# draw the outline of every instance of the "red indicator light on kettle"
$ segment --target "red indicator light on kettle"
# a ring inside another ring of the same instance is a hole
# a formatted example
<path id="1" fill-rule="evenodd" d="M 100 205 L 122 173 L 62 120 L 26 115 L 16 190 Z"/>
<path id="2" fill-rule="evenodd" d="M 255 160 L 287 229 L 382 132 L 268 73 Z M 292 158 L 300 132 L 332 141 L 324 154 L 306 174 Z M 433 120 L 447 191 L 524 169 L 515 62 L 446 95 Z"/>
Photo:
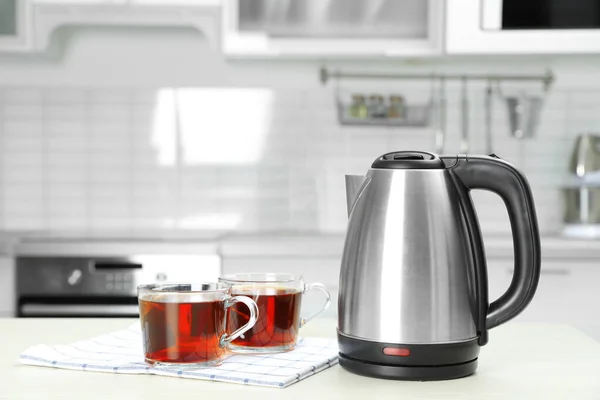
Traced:
<path id="1" fill-rule="evenodd" d="M 383 350 L 384 355 L 393 356 L 405 357 L 410 356 L 411 353 L 409 349 L 405 348 L 385 347 Z"/>

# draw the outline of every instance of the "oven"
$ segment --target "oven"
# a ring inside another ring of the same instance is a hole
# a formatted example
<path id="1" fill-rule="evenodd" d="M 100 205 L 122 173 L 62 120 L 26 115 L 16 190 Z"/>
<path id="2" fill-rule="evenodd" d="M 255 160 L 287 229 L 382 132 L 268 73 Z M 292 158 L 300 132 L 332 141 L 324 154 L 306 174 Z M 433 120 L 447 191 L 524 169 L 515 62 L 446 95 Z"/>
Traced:
<path id="1" fill-rule="evenodd" d="M 139 315 L 137 301 L 137 285 L 144 283 L 188 281 L 199 282 L 207 281 L 216 282 L 221 270 L 221 260 L 217 254 L 145 254 L 104 254 L 96 256 L 77 254 L 20 254 L 16 258 L 17 317 L 135 317 Z"/>

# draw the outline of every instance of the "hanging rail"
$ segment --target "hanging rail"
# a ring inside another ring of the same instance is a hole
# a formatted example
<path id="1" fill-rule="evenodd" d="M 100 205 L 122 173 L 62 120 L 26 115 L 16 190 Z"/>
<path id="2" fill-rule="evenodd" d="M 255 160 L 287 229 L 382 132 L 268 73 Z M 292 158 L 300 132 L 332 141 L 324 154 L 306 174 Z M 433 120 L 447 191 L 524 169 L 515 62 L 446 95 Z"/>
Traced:
<path id="1" fill-rule="evenodd" d="M 467 80 L 504 81 L 539 81 L 543 83 L 545 91 L 548 89 L 555 79 L 554 74 L 549 69 L 544 75 L 505 75 L 483 74 L 443 74 L 433 73 L 429 74 L 391 73 L 344 72 L 340 71 L 330 71 L 325 67 L 320 68 L 320 79 L 322 84 L 326 84 L 329 79 L 394 79 L 401 80 L 405 79 L 415 80 L 419 79 L 426 80 Z"/>

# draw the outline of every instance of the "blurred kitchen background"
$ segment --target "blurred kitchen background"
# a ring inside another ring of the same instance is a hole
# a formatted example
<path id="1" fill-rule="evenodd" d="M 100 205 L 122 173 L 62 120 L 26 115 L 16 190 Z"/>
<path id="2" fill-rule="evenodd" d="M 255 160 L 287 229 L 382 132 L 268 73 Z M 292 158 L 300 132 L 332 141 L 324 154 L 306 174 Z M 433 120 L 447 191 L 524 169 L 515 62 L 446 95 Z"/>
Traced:
<path id="1" fill-rule="evenodd" d="M 510 0 L 376 0 L 364 1 L 332 0 L 0 0 L 0 316 L 127 315 L 135 311 L 134 283 L 147 280 L 183 279 L 214 280 L 222 271 L 274 271 L 302 273 L 308 281 L 323 281 L 335 296 L 346 221 L 344 174 L 364 174 L 377 156 L 395 150 L 439 151 L 443 134 L 443 153 L 497 154 L 526 172 L 535 196 L 543 248 L 542 276 L 538 294 L 519 320 L 569 323 L 600 340 L 600 316 L 587 308 L 600 304 L 600 242 L 595 240 L 600 199 L 586 180 L 586 194 L 575 199 L 577 218 L 566 219 L 565 186 L 580 188 L 584 177 L 576 175 L 570 160 L 579 134 L 600 133 L 600 2 L 594 1 L 540 0 L 527 9 Z M 492 299 L 507 289 L 512 273 L 512 241 L 505 207 L 494 194 L 473 193 L 485 239 Z M 511 126 L 508 99 L 541 99 L 534 129 L 524 135 Z M 393 75 L 524 76 L 549 78 L 545 80 L 395 79 Z M 304 307 L 317 307 L 321 299 L 316 295 Z M 383 115 L 373 115 L 373 106 L 383 106 Z M 419 113 L 414 121 L 406 120 L 412 111 Z M 335 315 L 335 301 L 328 314 Z"/>

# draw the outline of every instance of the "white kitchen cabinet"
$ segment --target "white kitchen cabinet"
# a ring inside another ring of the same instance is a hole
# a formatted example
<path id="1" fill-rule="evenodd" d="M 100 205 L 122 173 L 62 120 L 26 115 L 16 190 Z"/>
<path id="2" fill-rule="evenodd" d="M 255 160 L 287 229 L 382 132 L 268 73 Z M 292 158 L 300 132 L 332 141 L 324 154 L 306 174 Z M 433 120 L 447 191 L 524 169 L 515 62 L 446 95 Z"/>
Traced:
<path id="1" fill-rule="evenodd" d="M 598 288 L 600 281 L 600 269 L 596 261 L 584 261 L 572 262 L 565 260 L 545 260 L 542 264 L 542 268 L 539 285 L 534 298 L 525 310 L 515 318 L 516 321 L 529 322 L 542 322 L 567 324 L 576 327 L 595 339 L 600 341 L 600 292 Z M 497 299 L 509 286 L 513 271 L 512 261 L 489 261 L 488 274 L 491 301 Z"/>
<path id="2" fill-rule="evenodd" d="M 14 315 L 16 307 L 15 304 L 16 293 L 15 282 L 15 275 L 14 258 L 4 255 L 0 255 L 0 318 L 15 316 Z"/>
<path id="3" fill-rule="evenodd" d="M 600 53 L 600 29 L 511 29 L 505 30 L 499 29 L 501 16 L 502 0 L 484 0 L 476 1 L 454 0 L 446 0 L 446 18 L 445 49 L 448 54 L 547 54 Z"/>
<path id="4" fill-rule="evenodd" d="M 33 0 L 34 4 L 38 5 L 39 4 L 64 5 L 115 5 L 120 4 L 122 5 L 127 3 L 127 0 Z"/>
<path id="5" fill-rule="evenodd" d="M 0 0 L 0 52 L 26 51 L 31 52 L 42 52 L 46 50 L 52 33 L 61 26 L 121 26 L 174 27 L 193 27 L 202 32 L 209 44 L 216 46 L 218 41 L 220 18 L 220 0 L 48 0 Z M 16 21 L 7 16 L 16 14 Z M 5 13 L 1 7 L 6 7 Z M 12 11 L 16 6 L 16 12 Z"/>
<path id="6" fill-rule="evenodd" d="M 21 52 L 30 50 L 32 36 L 32 25 L 31 0 L 0 0 L 0 52 Z"/>
<path id="7" fill-rule="evenodd" d="M 220 7 L 223 0 L 124 0 L 128 3 L 134 5 L 155 5 L 178 6 L 216 6 Z"/>
<path id="8" fill-rule="evenodd" d="M 236 57 L 346 57 L 417 56 L 442 54 L 444 0 L 307 0 L 303 1 L 261 0 L 224 0 L 222 16 L 222 41 L 223 51 L 226 55 Z"/>
<path id="9" fill-rule="evenodd" d="M 37 4 L 47 4 L 70 5 L 132 5 L 136 6 L 139 5 L 162 6 L 220 6 L 222 0 L 32 0 Z"/>

